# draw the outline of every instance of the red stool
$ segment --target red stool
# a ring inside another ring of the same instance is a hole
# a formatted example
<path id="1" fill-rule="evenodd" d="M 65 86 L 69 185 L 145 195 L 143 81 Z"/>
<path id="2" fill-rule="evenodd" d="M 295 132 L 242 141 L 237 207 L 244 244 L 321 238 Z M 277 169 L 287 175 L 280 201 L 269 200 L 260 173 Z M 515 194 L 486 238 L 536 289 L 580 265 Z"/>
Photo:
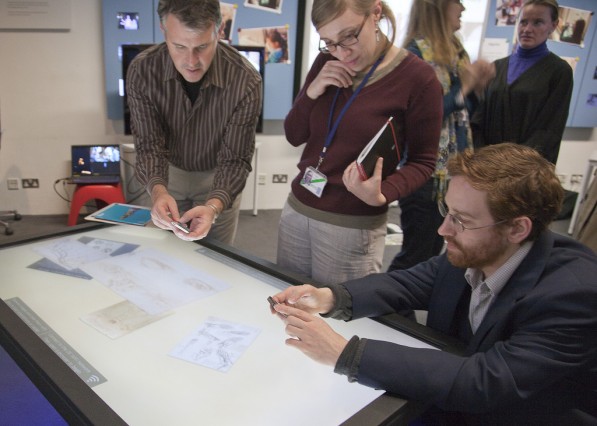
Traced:
<path id="1" fill-rule="evenodd" d="M 83 184 L 77 186 L 73 194 L 68 222 L 68 226 L 73 226 L 77 224 L 77 221 L 81 207 L 91 200 L 99 200 L 105 204 L 105 205 L 113 203 L 125 203 L 124 197 L 121 184 L 91 184 L 87 185 Z"/>

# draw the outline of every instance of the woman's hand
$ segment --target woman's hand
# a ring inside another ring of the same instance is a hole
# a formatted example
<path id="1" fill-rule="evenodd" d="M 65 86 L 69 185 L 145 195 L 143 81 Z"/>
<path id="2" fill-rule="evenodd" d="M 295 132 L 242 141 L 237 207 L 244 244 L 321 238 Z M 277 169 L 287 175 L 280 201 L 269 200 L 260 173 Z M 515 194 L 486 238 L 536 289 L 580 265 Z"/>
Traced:
<path id="1" fill-rule="evenodd" d="M 463 95 L 466 96 L 472 91 L 479 93 L 483 92 L 485 88 L 495 75 L 495 64 L 483 60 L 479 60 L 469 65 L 461 72 L 462 89 Z"/>
<path id="2" fill-rule="evenodd" d="M 331 60 L 326 62 L 326 63 L 318 74 L 308 87 L 306 92 L 308 97 L 312 99 L 316 99 L 323 94 L 328 86 L 333 86 L 345 88 L 352 86 L 352 78 L 357 74 L 339 60 Z"/>
<path id="3" fill-rule="evenodd" d="M 381 189 L 383 162 L 383 158 L 381 157 L 377 160 L 373 175 L 368 179 L 363 181 L 357 169 L 356 162 L 351 163 L 345 170 L 343 174 L 342 180 L 348 191 L 352 193 L 361 200 L 367 204 L 373 206 L 381 206 L 387 203 L 386 197 L 382 194 Z"/>

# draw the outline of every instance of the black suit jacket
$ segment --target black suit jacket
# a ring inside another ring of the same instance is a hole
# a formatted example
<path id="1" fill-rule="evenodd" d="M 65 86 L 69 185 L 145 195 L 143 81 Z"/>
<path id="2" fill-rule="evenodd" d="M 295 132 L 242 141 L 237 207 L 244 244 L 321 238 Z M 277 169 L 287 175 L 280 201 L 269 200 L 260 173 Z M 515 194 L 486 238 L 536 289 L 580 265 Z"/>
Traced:
<path id="1" fill-rule="evenodd" d="M 470 289 L 464 277 L 464 270 L 453 267 L 443 254 L 408 270 L 374 275 L 344 283 L 352 296 L 353 318 L 383 315 L 408 308 L 428 310 L 427 326 L 463 340 L 467 348 L 464 357 L 432 349 L 416 349 L 380 341 L 366 340 L 357 378 L 360 383 L 389 391 L 410 399 L 431 402 L 446 412 L 453 411 L 458 413 L 460 421 L 472 424 L 573 424 L 597 424 L 597 257 L 586 247 L 569 238 L 546 232 L 539 238 L 490 308 L 475 334 L 471 333 L 468 317 Z"/>

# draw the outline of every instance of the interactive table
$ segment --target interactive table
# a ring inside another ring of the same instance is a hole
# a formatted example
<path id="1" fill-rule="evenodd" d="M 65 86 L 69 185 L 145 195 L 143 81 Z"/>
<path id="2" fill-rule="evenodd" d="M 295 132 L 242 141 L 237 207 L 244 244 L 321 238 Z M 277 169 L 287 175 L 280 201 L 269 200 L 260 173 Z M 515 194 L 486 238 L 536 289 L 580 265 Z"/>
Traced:
<path id="1" fill-rule="evenodd" d="M 71 231 L 0 248 L 0 343 L 56 409 L 71 423 L 149 425 L 175 424 L 256 425 L 404 424 L 422 406 L 346 380 L 330 368 L 314 362 L 299 351 L 285 345 L 284 323 L 270 312 L 267 297 L 303 280 L 279 270 L 275 265 L 216 242 L 191 243 L 180 240 L 170 232 L 153 228 L 93 224 L 77 226 Z M 419 347 L 445 349 L 444 342 L 420 326 L 400 331 L 393 326 L 395 318 L 378 320 L 364 319 L 348 322 L 329 320 L 333 328 L 347 338 L 356 335 Z M 410 323 L 397 320 L 401 328 Z"/>

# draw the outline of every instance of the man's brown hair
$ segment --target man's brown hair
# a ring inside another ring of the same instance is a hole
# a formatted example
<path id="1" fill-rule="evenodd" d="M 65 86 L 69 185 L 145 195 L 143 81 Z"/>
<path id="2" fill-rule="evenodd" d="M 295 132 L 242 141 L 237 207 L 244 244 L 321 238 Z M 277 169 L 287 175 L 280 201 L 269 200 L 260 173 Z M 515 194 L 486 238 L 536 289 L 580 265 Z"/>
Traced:
<path id="1" fill-rule="evenodd" d="M 544 158 L 533 148 L 511 143 L 503 143 L 485 147 L 475 151 L 467 150 L 452 157 L 448 163 L 448 172 L 451 177 L 462 176 L 477 190 L 486 192 L 489 210 L 496 222 L 503 221 L 509 222 L 518 217 L 525 216 L 532 220 L 533 226 L 527 240 L 534 240 L 545 230 L 561 209 L 564 193 L 560 182 L 555 173 L 555 166 Z"/>

